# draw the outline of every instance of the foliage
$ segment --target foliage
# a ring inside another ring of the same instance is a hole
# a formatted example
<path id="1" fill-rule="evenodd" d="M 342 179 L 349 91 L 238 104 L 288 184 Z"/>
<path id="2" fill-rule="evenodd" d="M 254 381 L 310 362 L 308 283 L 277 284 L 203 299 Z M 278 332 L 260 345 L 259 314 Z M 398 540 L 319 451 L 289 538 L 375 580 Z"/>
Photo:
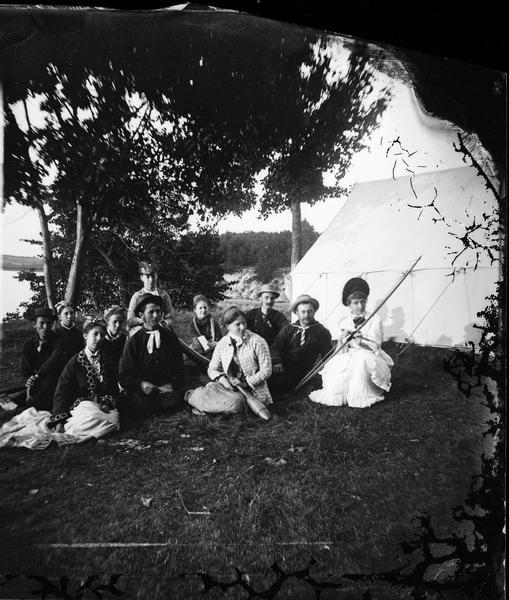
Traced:
<path id="1" fill-rule="evenodd" d="M 286 268 L 290 267 L 291 245 L 291 232 L 287 230 L 279 232 L 259 232 L 249 231 L 240 233 L 226 232 L 220 236 L 221 248 L 224 259 L 224 265 L 226 269 L 241 267 L 257 267 L 265 262 L 270 263 L 274 268 Z M 303 242 L 303 251 L 307 251 L 319 236 L 310 223 L 305 220 L 302 222 Z M 260 277 L 264 280 L 270 278 L 270 273 L 268 277 Z"/>
<path id="2" fill-rule="evenodd" d="M 152 235 L 152 244 L 144 247 L 145 252 L 144 256 L 158 262 L 161 287 L 169 292 L 173 303 L 178 308 L 185 308 L 190 306 L 194 295 L 201 293 L 213 301 L 220 300 L 227 286 L 223 279 L 223 274 L 218 235 L 208 232 L 203 233 L 189 233 L 175 240 L 167 240 L 157 235 Z M 132 293 L 141 287 L 136 259 L 137 254 L 126 252 L 125 262 L 119 262 L 128 294 L 126 299 L 122 297 L 117 283 L 118 276 L 106 263 L 97 251 L 90 251 L 86 258 L 82 274 L 81 288 L 78 298 L 78 306 L 84 311 L 99 313 L 106 307 L 116 303 L 126 305 Z M 54 262 L 58 299 L 63 297 L 72 248 L 72 244 L 62 236 L 54 236 L 55 257 Z M 43 276 L 29 271 L 19 273 L 19 280 L 30 282 L 31 299 L 21 305 L 28 309 L 45 304 L 45 294 Z"/>
<path id="3" fill-rule="evenodd" d="M 263 181 L 264 190 L 261 200 L 262 211 L 280 211 L 290 206 L 294 201 L 312 203 L 343 191 L 338 182 L 345 174 L 354 155 L 366 145 L 368 136 L 375 127 L 390 98 L 389 89 L 375 89 L 374 73 L 367 50 L 363 46 L 348 49 L 326 38 L 322 38 L 314 45 L 311 59 L 302 65 L 300 80 L 295 82 L 287 106 L 287 118 L 293 121 L 278 128 L 278 132 Z M 325 184 L 323 174 L 333 172 L 335 183 L 330 186 Z M 335 63 L 339 60 L 347 61 L 345 72 Z"/>
<path id="4" fill-rule="evenodd" d="M 33 62 L 19 66 L 19 56 L 7 53 L 5 71 L 5 96 L 9 108 L 17 102 L 40 100 L 46 120 L 43 126 L 22 129 L 8 113 L 6 146 L 9 199 L 32 205 L 36 200 L 49 208 L 52 224 L 75 242 L 66 295 L 76 295 L 86 253 L 93 246 L 103 251 L 106 262 L 116 263 L 119 241 L 128 239 L 134 246 L 140 231 L 149 230 L 157 213 L 179 234 L 192 213 L 203 223 L 229 212 L 240 214 L 255 204 L 254 183 L 265 167 L 263 215 L 281 209 L 298 196 L 299 201 L 313 202 L 333 191 L 322 186 L 322 172 L 334 164 L 342 171 L 383 108 L 385 97 L 382 93 L 366 107 L 372 74 L 367 65 L 366 48 L 341 49 L 342 56 L 351 58 L 347 79 L 328 81 L 335 68 L 326 52 L 327 38 L 282 26 L 284 35 L 267 32 L 261 45 L 257 30 L 245 25 L 243 16 L 235 16 L 244 34 L 220 27 L 221 35 L 209 35 L 208 28 L 193 28 L 193 44 L 181 45 L 179 35 L 161 36 L 161 29 L 146 29 L 146 24 L 129 29 L 130 16 L 121 22 L 115 44 L 105 44 L 105 22 L 98 13 L 91 28 L 76 15 L 70 17 L 83 27 L 72 30 L 69 38 L 61 39 L 61 46 L 50 51 L 36 34 L 29 47 L 37 50 Z M 189 22 L 172 20 L 173 31 L 187 30 Z M 86 53 L 76 41 L 86 32 L 90 35 Z M 228 52 L 234 37 L 237 53 Z M 245 55 L 251 57 L 248 70 L 245 65 Z M 159 60 L 162 52 L 169 60 Z"/>
<path id="5" fill-rule="evenodd" d="M 221 258 L 219 240 L 219 235 L 210 232 L 199 234 L 188 234 L 180 238 L 173 248 L 162 248 L 160 255 L 162 260 L 160 276 L 163 288 L 168 290 L 175 305 L 182 308 L 192 306 L 192 297 L 197 294 L 202 294 L 212 301 L 217 301 L 223 298 L 227 285 L 223 279 L 223 270 L 221 266 Z"/>
<path id="6" fill-rule="evenodd" d="M 258 293 L 261 287 L 265 283 L 269 283 L 279 290 L 280 294 L 279 301 L 285 300 L 285 287 L 283 278 L 261 279 L 255 269 L 243 269 L 238 279 L 230 283 L 225 293 L 225 297 L 235 300 L 243 300 L 258 301 Z"/>

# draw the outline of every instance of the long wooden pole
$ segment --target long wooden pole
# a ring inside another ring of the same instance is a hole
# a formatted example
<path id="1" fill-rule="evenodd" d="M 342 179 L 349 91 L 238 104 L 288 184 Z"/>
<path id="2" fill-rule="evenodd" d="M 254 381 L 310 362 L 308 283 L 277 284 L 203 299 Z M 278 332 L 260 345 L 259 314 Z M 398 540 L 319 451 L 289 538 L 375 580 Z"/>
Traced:
<path id="1" fill-rule="evenodd" d="M 376 309 L 371 313 L 369 317 L 352 332 L 348 336 L 344 343 L 339 347 L 333 349 L 303 378 L 299 382 L 295 387 L 294 391 L 298 390 L 317 374 L 330 360 L 334 356 L 339 353 L 374 316 L 394 293 L 413 270 L 422 257 L 421 254 L 413 263 L 407 271 L 405 271 L 399 280 L 380 303 Z"/>

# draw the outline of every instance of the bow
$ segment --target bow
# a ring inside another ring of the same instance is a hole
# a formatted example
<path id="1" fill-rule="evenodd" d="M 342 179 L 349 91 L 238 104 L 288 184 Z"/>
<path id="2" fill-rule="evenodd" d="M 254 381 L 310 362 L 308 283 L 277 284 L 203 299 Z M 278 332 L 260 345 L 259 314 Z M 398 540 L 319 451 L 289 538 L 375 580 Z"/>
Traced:
<path id="1" fill-rule="evenodd" d="M 154 330 L 145 332 L 149 335 L 147 346 L 148 354 L 152 354 L 155 346 L 157 349 L 160 348 L 161 342 L 160 330 L 156 329 Z"/>

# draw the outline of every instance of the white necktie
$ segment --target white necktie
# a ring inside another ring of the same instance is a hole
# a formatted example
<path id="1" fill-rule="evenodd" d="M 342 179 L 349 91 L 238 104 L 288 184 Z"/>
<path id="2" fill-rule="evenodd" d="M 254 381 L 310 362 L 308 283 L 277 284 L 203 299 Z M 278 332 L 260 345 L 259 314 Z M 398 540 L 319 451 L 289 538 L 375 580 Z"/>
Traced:
<path id="1" fill-rule="evenodd" d="M 160 346 L 161 340 L 160 336 L 160 332 L 159 329 L 156 329 L 152 331 L 146 331 L 149 336 L 149 337 L 147 345 L 147 349 L 149 354 L 152 354 L 154 349 L 154 343 L 157 350 Z"/>
<path id="2" fill-rule="evenodd" d="M 308 328 L 301 327 L 297 325 L 296 327 L 300 332 L 300 338 L 299 345 L 302 346 L 304 345 L 306 336 L 306 329 Z"/>

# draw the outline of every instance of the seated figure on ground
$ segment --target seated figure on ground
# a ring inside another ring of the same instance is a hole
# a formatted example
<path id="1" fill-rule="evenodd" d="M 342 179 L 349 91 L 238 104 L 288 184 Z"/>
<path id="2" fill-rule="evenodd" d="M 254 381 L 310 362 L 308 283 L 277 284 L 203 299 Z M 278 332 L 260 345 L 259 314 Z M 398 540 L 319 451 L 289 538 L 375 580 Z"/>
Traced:
<path id="1" fill-rule="evenodd" d="M 289 391 L 309 372 L 319 359 L 325 356 L 332 349 L 331 335 L 328 329 L 315 320 L 314 316 L 319 307 L 319 302 L 314 298 L 308 295 L 301 295 L 295 299 L 291 306 L 292 312 L 296 314 L 298 318 L 297 322 L 288 325 L 282 329 L 276 337 L 271 349 L 271 354 L 273 366 L 273 374 L 268 383 L 272 393 Z M 317 385 L 317 381 L 311 380 L 312 385 Z"/>
<path id="2" fill-rule="evenodd" d="M 34 310 L 33 319 L 34 335 L 27 340 L 23 345 L 19 361 L 19 368 L 25 380 L 26 390 L 10 398 L 21 406 L 28 407 L 32 406 L 38 410 L 51 410 L 54 392 L 61 372 L 65 365 L 65 361 L 58 347 L 60 339 L 52 329 L 55 318 L 53 311 L 48 308 L 38 308 Z"/>
<path id="3" fill-rule="evenodd" d="M 52 414 L 48 423 L 49 428 L 54 427 L 56 432 L 86 438 L 98 438 L 119 429 L 119 417 L 117 409 L 118 389 L 116 382 L 116 373 L 111 370 L 104 358 L 102 349 L 105 333 L 104 325 L 96 321 L 90 321 L 85 324 L 83 331 L 85 348 L 72 357 L 66 365 L 60 376 L 53 400 Z"/>
<path id="4" fill-rule="evenodd" d="M 58 322 L 55 328 L 55 331 L 59 338 L 59 346 L 64 361 L 62 367 L 63 368 L 70 358 L 83 349 L 85 344 L 82 332 L 75 324 L 76 318 L 76 312 L 75 308 L 71 303 L 62 301 L 56 304 L 55 308 L 58 316 Z"/>
<path id="5" fill-rule="evenodd" d="M 161 305 L 162 317 L 160 323 L 163 326 L 167 325 L 170 326 L 172 322 L 173 307 L 168 293 L 158 287 L 158 269 L 155 263 L 148 261 L 141 261 L 138 263 L 140 278 L 143 284 L 143 288 L 135 292 L 131 298 L 127 312 L 127 328 L 129 335 L 133 335 L 142 325 L 142 321 L 136 313 L 136 308 L 142 296 L 148 294 L 161 297 Z"/>
<path id="6" fill-rule="evenodd" d="M 237 388 L 241 387 L 251 394 L 265 406 L 273 402 L 266 381 L 271 373 L 271 361 L 269 348 L 265 340 L 260 336 L 247 330 L 245 314 L 236 306 L 226 309 L 223 315 L 223 323 L 227 330 L 227 334 L 220 340 L 214 349 L 208 370 L 208 375 L 212 381 L 203 387 L 187 391 L 186 400 L 193 408 L 194 414 L 209 413 L 233 413 L 245 411 L 246 406 L 245 396 Z"/>
<path id="7" fill-rule="evenodd" d="M 106 363 L 108 362 L 115 374 L 115 379 L 118 384 L 118 373 L 120 361 L 127 338 L 123 328 L 125 321 L 125 309 L 118 305 L 114 305 L 104 311 L 104 320 L 106 324 L 106 331 L 102 348 Z"/>
<path id="8" fill-rule="evenodd" d="M 214 349 L 222 336 L 221 327 L 210 313 L 210 306 L 208 301 L 204 295 L 196 295 L 193 300 L 193 305 L 194 315 L 189 326 L 189 334 L 192 340 L 190 345 L 192 349 L 210 359 Z"/>
<path id="9" fill-rule="evenodd" d="M 260 301 L 260 307 L 249 310 L 246 314 L 247 328 L 251 331 L 259 335 L 264 338 L 270 347 L 274 341 L 278 333 L 289 323 L 284 314 L 273 308 L 276 299 L 281 295 L 274 286 L 268 284 L 263 286 L 258 293 Z"/>
<path id="10" fill-rule="evenodd" d="M 126 392 L 125 410 L 138 416 L 159 411 L 163 409 L 177 408 L 183 400 L 184 366 L 182 351 L 177 337 L 171 329 L 161 326 L 163 308 L 164 304 L 161 296 L 146 293 L 140 297 L 134 311 L 142 323 L 142 327 L 126 341 L 119 367 L 119 383 Z"/>
<path id="11" fill-rule="evenodd" d="M 390 391 L 391 368 L 394 364 L 389 355 L 382 350 L 381 345 L 383 340 L 382 321 L 376 313 L 357 334 L 351 339 L 343 350 L 331 358 L 321 371 L 323 388 L 312 392 L 309 396 L 312 401 L 333 406 L 344 405 L 361 408 L 367 407 L 384 399 L 384 391 Z M 353 332 L 370 317 L 366 310 L 366 304 L 369 293 L 369 285 L 361 278 L 353 278 L 346 283 L 342 295 L 343 304 L 350 308 L 350 315 L 340 321 L 339 328 L 338 344 L 342 345 L 348 337 Z"/>

